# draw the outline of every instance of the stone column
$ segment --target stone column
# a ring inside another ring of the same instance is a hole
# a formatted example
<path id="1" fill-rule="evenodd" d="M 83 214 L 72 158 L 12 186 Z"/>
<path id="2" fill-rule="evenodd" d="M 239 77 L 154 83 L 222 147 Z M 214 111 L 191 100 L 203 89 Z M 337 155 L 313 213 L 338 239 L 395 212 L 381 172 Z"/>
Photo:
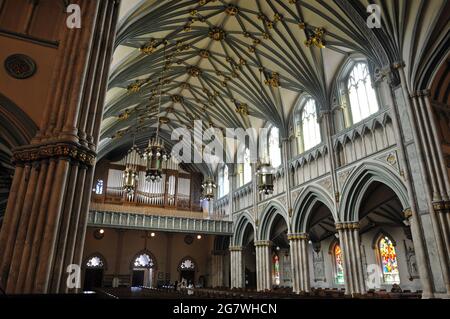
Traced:
<path id="1" fill-rule="evenodd" d="M 425 240 L 423 235 L 421 221 L 412 180 L 412 172 L 407 157 L 406 141 L 399 122 L 400 117 L 398 105 L 395 101 L 396 100 L 394 90 L 397 85 L 394 74 L 389 67 L 388 73 L 388 83 L 390 87 L 390 92 L 387 96 L 391 105 L 392 121 L 395 132 L 397 137 L 396 142 L 398 150 L 400 164 L 408 193 L 410 207 L 404 211 L 406 219 L 409 219 L 411 227 L 411 232 L 413 239 L 416 254 L 418 262 L 418 269 L 423 287 L 422 297 L 425 298 L 433 297 L 433 287 L 431 275 L 429 259 L 427 257 Z M 398 64 L 393 67 L 397 69 L 402 67 L 402 64 Z"/>
<path id="2" fill-rule="evenodd" d="M 244 281 L 244 271 L 243 254 L 242 252 L 244 247 L 240 246 L 230 246 L 229 249 L 230 253 L 231 275 L 231 288 L 245 288 Z"/>
<path id="3" fill-rule="evenodd" d="M 257 290 L 260 291 L 270 290 L 272 287 L 272 271 L 271 248 L 271 242 L 266 240 L 265 240 L 255 242 L 256 254 L 256 262 Z"/>
<path id="4" fill-rule="evenodd" d="M 340 246 L 342 251 L 342 255 L 344 263 L 344 274 L 346 294 L 354 295 L 366 293 L 364 277 L 364 272 L 360 249 L 359 228 L 359 223 L 353 222 L 346 223 L 337 223 L 335 228 L 339 231 Z"/>
<path id="5" fill-rule="evenodd" d="M 214 288 L 219 287 L 223 287 L 224 285 L 224 252 L 222 251 L 213 251 L 212 254 L 212 287 Z"/>
<path id="6" fill-rule="evenodd" d="M 116 1 L 75 0 L 71 2 L 83 7 L 82 28 L 78 29 L 61 28 L 59 47 L 55 64 L 58 71 L 54 73 L 50 95 L 45 106 L 36 106 L 43 108 L 43 118 L 38 132 L 30 144 L 15 150 L 13 157 L 16 168 L 4 221 L 0 234 L 0 281 L 6 288 L 7 293 L 43 293 L 64 291 L 66 284 L 65 278 L 67 265 L 72 264 L 81 264 L 89 203 L 90 199 L 98 138 L 110 63 L 114 48 L 115 34 L 119 7 Z"/>
<path id="7" fill-rule="evenodd" d="M 301 233 L 297 234 L 291 234 L 287 236 L 290 242 L 291 260 L 292 274 L 293 290 L 295 293 L 306 292 L 310 292 L 310 280 L 309 257 L 309 242 L 308 244 L 309 236 L 307 233 Z"/>
<path id="8" fill-rule="evenodd" d="M 432 136 L 432 134 L 427 128 L 426 116 L 424 116 L 420 106 L 420 101 L 421 92 L 408 92 L 408 82 L 404 68 L 404 63 L 398 63 L 394 66 L 398 71 L 400 78 L 400 82 L 406 104 L 406 108 L 410 122 L 414 145 L 417 152 L 417 160 L 420 170 L 419 174 L 423 174 L 423 189 L 426 195 L 427 207 L 428 212 L 420 212 L 425 215 L 429 212 L 429 214 L 433 230 L 423 229 L 424 232 L 428 231 L 432 231 L 434 236 L 437 249 L 438 257 L 447 294 L 450 294 L 450 273 L 449 258 L 441 223 L 438 214 L 435 210 L 435 204 L 438 203 L 448 197 L 445 191 L 439 171 L 439 164 L 435 165 L 436 161 L 436 157 L 433 150 L 432 141 L 426 136 Z"/>

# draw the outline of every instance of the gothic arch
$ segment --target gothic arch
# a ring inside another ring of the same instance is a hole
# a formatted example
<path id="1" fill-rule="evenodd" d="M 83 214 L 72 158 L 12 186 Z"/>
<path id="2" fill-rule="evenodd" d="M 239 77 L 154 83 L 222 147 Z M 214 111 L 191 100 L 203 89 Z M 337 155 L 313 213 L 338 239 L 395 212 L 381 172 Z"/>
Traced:
<path id="1" fill-rule="evenodd" d="M 281 215 L 286 223 L 289 230 L 289 218 L 286 211 L 278 201 L 271 201 L 266 207 L 262 213 L 259 222 L 259 227 L 257 233 L 258 233 L 257 240 L 265 240 L 269 239 L 270 235 L 270 230 L 273 223 L 277 215 Z"/>
<path id="2" fill-rule="evenodd" d="M 381 238 L 386 236 L 387 237 L 392 241 L 393 246 L 397 246 L 397 244 L 393 236 L 389 233 L 383 229 L 379 229 L 373 238 L 372 243 L 372 248 L 377 250 L 378 252 L 378 244 Z"/>
<path id="3" fill-rule="evenodd" d="M 98 268 L 105 270 L 109 269 L 108 268 L 107 261 L 103 254 L 102 254 L 98 252 L 95 252 L 90 254 L 84 259 L 82 266 L 83 269 L 89 268 L 86 265 L 89 260 L 94 257 L 99 257 L 102 262 L 103 262 L 103 266 Z"/>
<path id="4" fill-rule="evenodd" d="M 324 190 L 319 187 L 312 185 L 310 185 L 303 190 L 301 194 L 297 198 L 293 206 L 294 212 L 292 219 L 292 224 L 291 228 L 293 233 L 303 232 L 307 232 L 307 224 L 312 212 L 312 208 L 314 207 L 316 203 L 321 202 L 330 210 L 334 220 L 336 221 L 337 219 L 335 212 L 333 201 L 328 194 Z"/>
<path id="5" fill-rule="evenodd" d="M 397 196 L 404 210 L 408 207 L 408 197 L 406 188 L 404 184 L 396 174 L 396 173 L 380 163 L 370 162 L 362 164 L 353 171 L 346 181 L 342 189 L 342 196 L 339 208 L 340 221 L 355 221 L 359 220 L 359 207 L 360 209 L 362 199 L 368 188 L 373 182 L 379 182 L 390 188 Z"/>
<path id="6" fill-rule="evenodd" d="M 244 235 L 246 229 L 249 224 L 255 232 L 255 228 L 254 224 L 253 219 L 250 214 L 246 211 L 241 214 L 241 215 L 235 223 L 234 231 L 232 240 L 232 244 L 235 246 L 241 246 L 243 245 Z"/>
<path id="7" fill-rule="evenodd" d="M 154 270 L 158 269 L 157 262 L 157 261 L 154 255 L 147 249 L 142 249 L 144 250 L 141 250 L 134 255 L 133 256 L 130 262 L 130 268 L 132 271 L 134 267 L 135 269 L 134 263 L 137 258 L 141 255 L 143 254 L 147 254 L 152 260 L 153 261 L 153 265 L 149 268 L 155 269 Z"/>
<path id="8" fill-rule="evenodd" d="M 193 271 L 198 272 L 199 270 L 197 261 L 193 258 L 191 256 L 187 255 L 188 256 L 183 257 L 178 264 L 177 269 L 178 272 L 181 272 L 182 270 L 181 266 L 186 260 L 190 260 L 193 264 L 193 266 L 194 266 L 192 270 L 195 270 Z"/>

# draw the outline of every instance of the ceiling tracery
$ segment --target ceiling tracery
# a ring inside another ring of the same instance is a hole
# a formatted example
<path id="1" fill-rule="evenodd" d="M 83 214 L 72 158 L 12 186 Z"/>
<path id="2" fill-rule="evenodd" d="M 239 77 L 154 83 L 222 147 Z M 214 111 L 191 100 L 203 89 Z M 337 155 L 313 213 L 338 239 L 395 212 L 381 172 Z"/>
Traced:
<path id="1" fill-rule="evenodd" d="M 262 127 L 267 120 L 281 128 L 281 135 L 286 134 L 290 112 L 300 94 L 306 92 L 316 99 L 319 109 L 329 109 L 333 82 L 339 67 L 350 54 L 357 52 L 363 54 L 379 69 L 400 60 L 410 48 L 405 49 L 404 42 L 410 41 L 414 50 L 425 45 L 423 36 L 417 41 L 409 34 L 410 30 L 426 30 L 425 34 L 433 31 L 420 19 L 437 12 L 435 25 L 448 31 L 448 23 L 442 23 L 446 1 L 437 1 L 432 5 L 417 0 L 375 1 L 386 14 L 382 17 L 383 29 L 368 29 L 366 23 L 368 1 L 326 0 L 233 0 L 166 0 L 162 1 L 143 1 L 125 16 L 118 31 L 117 48 L 112 69 L 102 127 L 101 155 L 113 150 L 124 152 L 135 133 L 137 143 L 143 145 L 156 130 L 159 103 L 161 103 L 160 121 L 164 139 L 170 144 L 170 132 L 179 126 L 192 128 L 194 120 L 202 120 L 204 128 L 215 127 L 222 129 L 229 127 Z M 410 12 L 421 5 L 423 14 L 412 19 Z M 409 57 L 406 61 L 424 58 L 415 52 L 415 58 Z"/>

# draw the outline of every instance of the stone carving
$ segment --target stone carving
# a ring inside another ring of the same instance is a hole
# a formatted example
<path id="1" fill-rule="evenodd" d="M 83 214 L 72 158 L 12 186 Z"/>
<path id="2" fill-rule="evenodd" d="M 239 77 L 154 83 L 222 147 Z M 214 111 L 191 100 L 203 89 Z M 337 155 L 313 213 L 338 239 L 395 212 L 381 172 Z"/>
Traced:
<path id="1" fill-rule="evenodd" d="M 72 159 L 88 166 L 93 166 L 95 162 L 96 153 L 89 149 L 80 145 L 70 142 L 60 142 L 62 143 L 33 146 L 24 148 L 17 149 L 13 155 L 13 160 L 16 164 L 37 161 L 44 159 L 63 157 Z"/>
<path id="2" fill-rule="evenodd" d="M 407 265 L 408 267 L 409 279 L 411 282 L 414 278 L 415 279 L 419 278 L 419 274 L 418 269 L 416 257 L 414 248 L 412 245 L 408 245 L 405 240 L 404 243 L 406 254 Z"/>
<path id="3" fill-rule="evenodd" d="M 12 77 L 16 79 L 26 79 L 34 75 L 36 71 L 36 64 L 33 59 L 25 55 L 21 54 L 15 54 L 6 58 L 5 63 L 4 61 L 4 66 L 8 74 Z"/>
<path id="4" fill-rule="evenodd" d="M 330 177 L 326 177 L 328 178 L 325 178 L 319 182 L 319 185 L 323 187 L 327 192 L 331 194 L 332 190 L 332 182 Z"/>

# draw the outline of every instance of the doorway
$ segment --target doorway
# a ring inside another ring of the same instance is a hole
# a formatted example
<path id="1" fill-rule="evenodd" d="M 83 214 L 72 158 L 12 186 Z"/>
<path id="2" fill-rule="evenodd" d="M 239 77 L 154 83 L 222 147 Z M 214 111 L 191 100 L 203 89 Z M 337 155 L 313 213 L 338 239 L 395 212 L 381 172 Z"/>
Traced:
<path id="1" fill-rule="evenodd" d="M 102 287 L 103 273 L 103 269 L 86 269 L 85 273 L 84 284 L 84 290 L 86 291 L 90 291 L 94 289 L 94 288 L 98 288 Z"/>

